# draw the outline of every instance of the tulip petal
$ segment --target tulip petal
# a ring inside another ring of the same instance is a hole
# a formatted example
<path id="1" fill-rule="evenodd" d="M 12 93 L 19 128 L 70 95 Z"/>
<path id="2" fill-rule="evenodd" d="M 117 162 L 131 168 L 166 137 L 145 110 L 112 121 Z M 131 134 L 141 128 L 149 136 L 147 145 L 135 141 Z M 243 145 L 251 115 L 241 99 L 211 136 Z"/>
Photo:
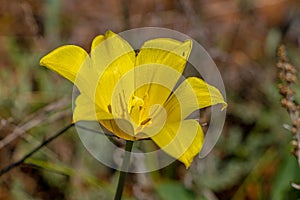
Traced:
<path id="1" fill-rule="evenodd" d="M 136 66 L 146 64 L 150 64 L 152 63 L 165 65 L 172 68 L 177 70 L 181 75 L 183 71 L 186 63 L 190 54 L 192 47 L 192 40 L 187 40 L 183 42 L 167 38 L 158 38 L 152 40 L 146 41 L 140 50 L 137 57 Z"/>
<path id="2" fill-rule="evenodd" d="M 120 81 L 121 77 L 125 74 L 130 70 L 134 68 L 135 58 L 135 53 L 131 46 L 122 38 L 116 34 L 108 30 L 104 36 L 97 36 L 94 40 L 92 44 L 91 59 L 92 57 L 93 66 L 96 69 L 99 76 L 95 97 L 97 105 L 102 109 L 108 111 L 108 106 L 111 106 L 113 110 L 116 105 L 112 105 L 112 95 L 114 92 L 116 84 Z M 133 87 L 133 79 L 130 83 L 122 84 L 125 87 Z"/>
<path id="3" fill-rule="evenodd" d="M 222 104 L 224 110 L 227 106 L 227 103 L 225 102 L 223 97 L 219 90 L 213 86 L 210 85 L 203 81 L 201 78 L 191 77 L 184 80 L 175 91 L 165 104 L 165 108 L 169 116 L 167 120 L 170 122 L 180 121 L 184 119 L 190 115 L 194 111 L 203 108 L 218 104 Z"/>
<path id="4" fill-rule="evenodd" d="M 116 119 L 112 114 L 102 110 L 97 106 L 95 106 L 95 105 L 88 96 L 84 94 L 80 94 L 76 99 L 75 106 L 73 113 L 73 122 L 75 123 L 81 121 L 98 121 L 108 130 L 112 133 L 121 138 L 128 140 L 134 140 L 134 137 L 132 135 L 125 133 L 128 132 L 133 133 L 132 125 L 126 120 L 122 119 Z"/>
<path id="5" fill-rule="evenodd" d="M 40 60 L 40 65 L 52 70 L 71 81 L 73 83 L 74 83 L 77 75 L 82 65 L 89 56 L 87 52 L 83 49 L 80 47 L 73 45 L 65 45 L 54 50 L 45 56 Z"/>
<path id="6" fill-rule="evenodd" d="M 200 151 L 203 145 L 204 137 L 201 126 L 194 120 L 185 120 L 180 122 L 170 123 L 165 124 L 164 128 L 157 134 L 151 137 L 152 140 L 164 151 L 171 156 L 180 161 L 188 168 L 190 165 L 193 159 Z"/>
<path id="7" fill-rule="evenodd" d="M 123 119 L 113 119 L 111 120 L 101 120 L 100 123 L 102 125 L 109 131 L 114 134 L 120 138 L 127 140 L 131 140 L 133 141 L 137 139 L 132 135 L 134 131 L 133 130 L 132 124 L 128 121 Z"/>
<path id="8" fill-rule="evenodd" d="M 84 120 L 87 121 L 96 121 L 112 119 L 114 118 L 112 114 L 100 109 L 99 107 L 96 107 L 94 102 L 85 94 L 80 94 L 76 99 L 75 103 L 75 107 L 73 113 L 73 122 L 77 123 L 76 122 Z"/>
<path id="9" fill-rule="evenodd" d="M 148 83 L 138 90 L 135 94 L 141 98 L 146 95 L 150 96 L 149 97 L 149 105 L 159 104 L 163 105 L 169 96 L 174 87 L 179 79 L 183 71 L 192 48 L 192 44 L 191 40 L 187 40 L 185 43 L 174 40 L 166 38 L 158 38 L 145 42 L 141 48 L 137 56 L 136 62 L 136 66 L 135 85 L 141 85 L 142 81 Z"/>
<path id="10" fill-rule="evenodd" d="M 91 52 L 105 40 L 107 38 L 103 35 L 99 35 L 95 37 L 92 42 L 91 48 Z"/>
<path id="11" fill-rule="evenodd" d="M 143 109 L 140 118 L 145 119 L 149 117 L 152 106 L 157 105 L 163 105 L 171 93 L 174 87 L 181 75 L 177 71 L 163 65 L 157 64 L 149 64 L 140 66 L 134 68 L 135 89 L 134 94 L 139 98 L 143 99 L 144 103 Z"/>

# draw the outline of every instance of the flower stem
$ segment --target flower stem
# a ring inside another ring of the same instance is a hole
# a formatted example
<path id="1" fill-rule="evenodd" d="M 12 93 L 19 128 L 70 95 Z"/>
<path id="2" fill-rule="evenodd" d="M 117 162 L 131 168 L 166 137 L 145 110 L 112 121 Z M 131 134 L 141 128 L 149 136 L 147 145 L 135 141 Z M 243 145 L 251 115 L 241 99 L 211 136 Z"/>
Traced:
<path id="1" fill-rule="evenodd" d="M 114 200 L 121 200 L 124 187 L 125 183 L 125 181 L 128 169 L 129 168 L 131 152 L 133 144 L 133 141 L 127 140 L 126 139 L 125 150 L 124 156 L 122 164 L 120 171 L 119 179 Z"/>

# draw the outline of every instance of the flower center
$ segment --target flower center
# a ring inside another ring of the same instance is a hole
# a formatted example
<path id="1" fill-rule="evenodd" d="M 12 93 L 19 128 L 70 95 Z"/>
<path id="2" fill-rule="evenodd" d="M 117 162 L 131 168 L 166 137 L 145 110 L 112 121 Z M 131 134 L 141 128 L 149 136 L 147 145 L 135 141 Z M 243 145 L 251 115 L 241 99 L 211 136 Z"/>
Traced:
<path id="1" fill-rule="evenodd" d="M 132 96 L 129 102 L 128 109 L 129 115 L 130 113 L 131 118 L 135 124 L 137 126 L 135 131 L 138 133 L 138 132 L 142 130 L 143 127 L 152 124 L 151 119 L 145 112 L 146 109 L 148 105 L 147 104 L 148 101 L 147 100 L 148 95 L 146 93 L 143 98 L 133 95 Z"/>

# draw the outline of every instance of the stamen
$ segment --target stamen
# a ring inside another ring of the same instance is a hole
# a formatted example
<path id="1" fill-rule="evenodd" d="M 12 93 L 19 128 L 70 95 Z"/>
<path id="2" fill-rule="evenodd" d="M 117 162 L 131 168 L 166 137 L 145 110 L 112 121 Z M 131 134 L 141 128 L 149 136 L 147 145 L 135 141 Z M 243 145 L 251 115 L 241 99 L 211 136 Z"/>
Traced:
<path id="1" fill-rule="evenodd" d="M 107 106 L 109 112 L 112 114 L 112 108 L 110 104 Z"/>
<path id="2" fill-rule="evenodd" d="M 150 122 L 151 120 L 151 118 L 148 118 L 144 120 L 139 124 L 144 125 Z"/>
<path id="3" fill-rule="evenodd" d="M 124 101 L 125 97 L 125 95 L 124 90 L 122 94 L 120 92 L 119 95 L 119 99 L 121 107 L 121 113 L 120 113 L 123 118 L 127 117 L 128 115 L 126 108 L 126 102 Z M 123 99 L 122 97 L 123 94 Z"/>

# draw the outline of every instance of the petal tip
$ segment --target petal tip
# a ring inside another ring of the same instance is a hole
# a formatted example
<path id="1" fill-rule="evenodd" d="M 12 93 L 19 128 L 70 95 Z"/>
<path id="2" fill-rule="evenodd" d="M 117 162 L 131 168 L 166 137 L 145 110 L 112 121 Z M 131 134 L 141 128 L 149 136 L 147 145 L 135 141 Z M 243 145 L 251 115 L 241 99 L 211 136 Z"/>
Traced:
<path id="1" fill-rule="evenodd" d="M 45 63 L 44 65 L 44 61 L 46 56 L 44 56 L 40 59 L 39 64 L 40 66 L 44 67 Z"/>
<path id="2" fill-rule="evenodd" d="M 193 158 L 189 159 L 185 158 L 180 157 L 182 158 L 179 158 L 179 161 L 183 163 L 186 169 L 189 169 L 193 160 Z"/>
<path id="3" fill-rule="evenodd" d="M 117 34 L 110 30 L 107 30 L 105 33 L 105 38 L 113 37 L 113 36 L 117 35 Z"/>
<path id="4" fill-rule="evenodd" d="M 228 106 L 228 104 L 224 101 L 222 104 L 221 112 L 222 111 L 224 111 Z"/>
<path id="5" fill-rule="evenodd" d="M 191 39 L 188 39 L 184 41 L 184 43 L 190 46 L 191 48 L 193 43 Z"/>

